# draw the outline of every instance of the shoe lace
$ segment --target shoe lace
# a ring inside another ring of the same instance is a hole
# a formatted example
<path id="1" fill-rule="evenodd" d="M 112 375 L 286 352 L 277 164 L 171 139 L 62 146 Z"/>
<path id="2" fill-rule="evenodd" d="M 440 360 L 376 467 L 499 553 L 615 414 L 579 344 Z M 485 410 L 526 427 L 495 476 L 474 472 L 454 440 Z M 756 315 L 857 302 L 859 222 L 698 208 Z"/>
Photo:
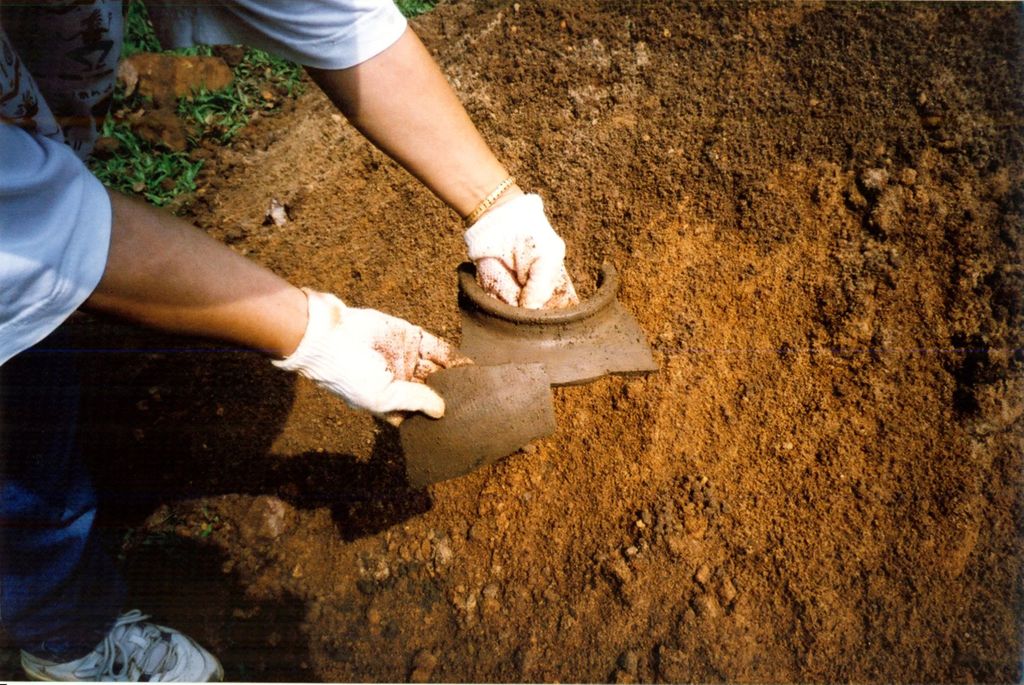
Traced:
<path id="1" fill-rule="evenodd" d="M 161 674 L 173 669 L 177 662 L 177 654 L 171 642 L 171 635 L 161 630 L 155 625 L 144 622 L 150 617 L 137 610 L 132 610 L 120 616 L 111 630 L 96 650 L 97 659 L 89 669 L 97 678 L 118 681 L 137 681 L 145 675 Z"/>

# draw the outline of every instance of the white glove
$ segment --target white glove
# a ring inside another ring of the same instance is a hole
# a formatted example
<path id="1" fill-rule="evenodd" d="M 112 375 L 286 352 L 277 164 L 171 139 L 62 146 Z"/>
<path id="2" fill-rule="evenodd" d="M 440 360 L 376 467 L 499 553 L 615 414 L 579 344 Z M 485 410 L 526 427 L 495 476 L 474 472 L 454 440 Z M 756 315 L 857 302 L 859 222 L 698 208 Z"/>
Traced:
<path id="1" fill-rule="evenodd" d="M 518 196 L 490 210 L 466 231 L 464 235 L 470 259 L 475 263 L 478 282 L 487 293 L 508 304 L 533 309 L 566 307 L 580 302 L 564 265 L 565 244 L 552 228 L 545 214 L 541 198 L 535 194 Z"/>
<path id="2" fill-rule="evenodd" d="M 288 358 L 272 362 L 278 367 L 302 374 L 337 394 L 352 408 L 366 410 L 396 425 L 401 422 L 402 412 L 420 411 L 434 418 L 442 417 L 446 408 L 443 399 L 422 382 L 430 374 L 442 368 L 464 362 L 445 341 L 402 319 L 371 309 L 351 308 L 331 294 L 305 290 L 308 302 L 308 321 L 305 333 L 297 349 Z"/>

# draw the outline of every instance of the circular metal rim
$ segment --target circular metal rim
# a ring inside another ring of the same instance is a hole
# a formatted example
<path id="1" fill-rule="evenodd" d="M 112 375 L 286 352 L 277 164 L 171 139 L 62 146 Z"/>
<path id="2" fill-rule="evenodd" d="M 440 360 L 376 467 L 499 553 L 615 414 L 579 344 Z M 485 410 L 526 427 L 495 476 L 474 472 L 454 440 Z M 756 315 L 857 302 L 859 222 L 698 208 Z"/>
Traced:
<path id="1" fill-rule="evenodd" d="M 466 262 L 459 266 L 459 288 L 475 309 L 488 315 L 517 324 L 546 325 L 554 325 L 570 323 L 592 317 L 615 301 L 619 287 L 618 273 L 610 262 L 604 262 L 599 273 L 597 290 L 593 296 L 577 305 L 561 309 L 537 310 L 511 306 L 487 294 L 476 281 L 475 267 L 472 263 Z"/>

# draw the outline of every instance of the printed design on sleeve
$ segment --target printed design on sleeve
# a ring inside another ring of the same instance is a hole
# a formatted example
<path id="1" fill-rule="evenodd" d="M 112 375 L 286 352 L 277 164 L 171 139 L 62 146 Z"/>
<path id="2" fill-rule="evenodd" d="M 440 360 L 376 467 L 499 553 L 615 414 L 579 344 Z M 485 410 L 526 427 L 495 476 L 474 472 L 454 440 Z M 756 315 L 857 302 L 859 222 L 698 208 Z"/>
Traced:
<path id="1" fill-rule="evenodd" d="M 16 125 L 30 132 L 61 140 L 63 134 L 43 100 L 36 85 L 2 28 L 0 28 L 0 121 Z"/>
<path id="2" fill-rule="evenodd" d="M 112 101 L 117 63 L 120 56 L 123 31 L 122 4 L 120 0 L 72 0 L 39 4 L 11 5 L 3 7 L 3 20 L 15 57 L 34 80 L 38 89 L 34 94 L 36 103 L 42 100 L 52 113 L 52 118 L 63 134 L 64 141 L 83 159 L 92 150 Z"/>

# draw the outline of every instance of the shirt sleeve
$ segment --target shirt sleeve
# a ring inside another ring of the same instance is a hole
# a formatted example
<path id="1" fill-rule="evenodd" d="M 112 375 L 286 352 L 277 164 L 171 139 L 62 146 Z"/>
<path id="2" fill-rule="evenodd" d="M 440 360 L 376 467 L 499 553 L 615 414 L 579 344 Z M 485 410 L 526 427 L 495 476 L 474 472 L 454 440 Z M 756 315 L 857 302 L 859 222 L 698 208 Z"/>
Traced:
<path id="1" fill-rule="evenodd" d="M 231 0 L 227 2 L 197 2 L 193 0 L 147 0 L 146 6 L 159 38 L 165 48 L 177 48 L 200 44 L 242 44 L 258 48 L 306 66 L 323 69 L 338 69 L 350 67 L 370 59 L 395 43 L 407 28 L 407 21 L 391 0 L 252 0 Z"/>
<path id="2" fill-rule="evenodd" d="M 0 364 L 46 337 L 86 300 L 98 284 L 106 266 L 111 230 L 111 206 L 106 190 L 67 145 L 7 123 L 0 123 L 0 230 Z"/>

